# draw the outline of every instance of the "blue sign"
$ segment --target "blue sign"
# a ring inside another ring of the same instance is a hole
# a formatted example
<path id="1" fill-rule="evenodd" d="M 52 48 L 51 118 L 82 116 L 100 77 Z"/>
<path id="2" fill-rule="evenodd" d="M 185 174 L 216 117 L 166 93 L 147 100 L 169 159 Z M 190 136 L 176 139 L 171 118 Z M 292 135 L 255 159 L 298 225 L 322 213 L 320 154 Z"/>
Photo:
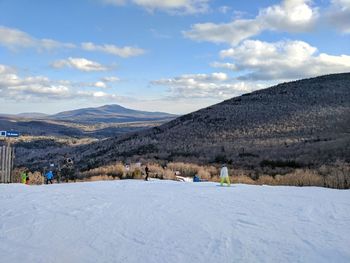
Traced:
<path id="1" fill-rule="evenodd" d="M 20 135 L 20 133 L 16 131 L 0 131 L 0 136 L 3 137 L 19 137 Z"/>

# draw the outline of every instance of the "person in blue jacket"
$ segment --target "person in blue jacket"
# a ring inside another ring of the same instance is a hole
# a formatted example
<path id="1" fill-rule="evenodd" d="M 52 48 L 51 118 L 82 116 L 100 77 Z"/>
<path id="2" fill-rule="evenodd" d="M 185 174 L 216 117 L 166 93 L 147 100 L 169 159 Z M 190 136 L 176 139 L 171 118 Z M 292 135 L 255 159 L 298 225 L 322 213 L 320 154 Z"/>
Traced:
<path id="1" fill-rule="evenodd" d="M 45 174 L 46 182 L 47 185 L 49 182 L 52 184 L 54 183 L 52 182 L 54 175 L 53 177 L 53 173 L 51 170 L 49 171 Z"/>
<path id="2" fill-rule="evenodd" d="M 195 176 L 194 174 L 193 181 L 194 182 L 201 182 L 201 181 L 200 177 L 196 174 Z"/>

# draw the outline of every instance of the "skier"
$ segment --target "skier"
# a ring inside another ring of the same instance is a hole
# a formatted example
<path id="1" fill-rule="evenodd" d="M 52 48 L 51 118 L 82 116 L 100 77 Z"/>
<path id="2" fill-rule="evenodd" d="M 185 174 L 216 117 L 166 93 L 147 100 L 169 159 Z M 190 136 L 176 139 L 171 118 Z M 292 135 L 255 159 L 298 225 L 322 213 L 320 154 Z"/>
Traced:
<path id="1" fill-rule="evenodd" d="M 53 178 L 53 173 L 51 170 L 45 174 L 46 182 L 47 185 L 50 181 L 51 184 L 53 184 L 52 180 Z"/>
<path id="2" fill-rule="evenodd" d="M 145 171 L 146 175 L 145 180 L 148 181 L 149 173 L 149 169 L 147 165 L 146 164 Z"/>
<path id="3" fill-rule="evenodd" d="M 230 181 L 228 173 L 228 169 L 226 165 L 227 164 L 223 164 L 220 172 L 220 184 L 222 187 L 225 181 L 227 184 L 227 186 L 230 186 Z"/>

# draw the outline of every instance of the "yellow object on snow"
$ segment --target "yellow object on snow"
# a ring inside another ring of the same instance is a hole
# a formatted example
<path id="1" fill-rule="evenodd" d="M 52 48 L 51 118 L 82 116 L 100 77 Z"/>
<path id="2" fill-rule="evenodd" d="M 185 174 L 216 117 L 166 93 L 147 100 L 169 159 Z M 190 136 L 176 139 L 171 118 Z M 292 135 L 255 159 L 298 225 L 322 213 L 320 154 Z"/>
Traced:
<path id="1" fill-rule="evenodd" d="M 226 177 L 221 177 L 220 180 L 220 184 L 222 187 L 225 182 L 226 182 L 229 187 L 230 185 L 230 181 L 229 176 L 224 176 Z"/>
<path id="2" fill-rule="evenodd" d="M 22 174 L 21 172 L 21 183 L 26 184 L 26 181 L 27 175 L 24 171 Z"/>

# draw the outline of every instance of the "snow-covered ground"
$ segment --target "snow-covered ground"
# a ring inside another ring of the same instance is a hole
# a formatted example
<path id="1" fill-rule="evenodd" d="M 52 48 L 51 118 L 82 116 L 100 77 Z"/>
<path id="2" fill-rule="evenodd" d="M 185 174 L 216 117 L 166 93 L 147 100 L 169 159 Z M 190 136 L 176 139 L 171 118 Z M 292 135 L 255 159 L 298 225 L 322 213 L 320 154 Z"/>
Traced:
<path id="1" fill-rule="evenodd" d="M 350 191 L 307 187 L 302 188 L 238 185 L 229 187 L 219 187 L 214 183 L 185 183 L 169 181 L 149 181 L 124 180 L 118 181 L 32 186 L 15 184 L 9 185 L 0 185 L 0 261 L 5 263 L 20 262 L 50 263 L 91 262 L 186 263 L 215 262 L 350 262 Z"/>

